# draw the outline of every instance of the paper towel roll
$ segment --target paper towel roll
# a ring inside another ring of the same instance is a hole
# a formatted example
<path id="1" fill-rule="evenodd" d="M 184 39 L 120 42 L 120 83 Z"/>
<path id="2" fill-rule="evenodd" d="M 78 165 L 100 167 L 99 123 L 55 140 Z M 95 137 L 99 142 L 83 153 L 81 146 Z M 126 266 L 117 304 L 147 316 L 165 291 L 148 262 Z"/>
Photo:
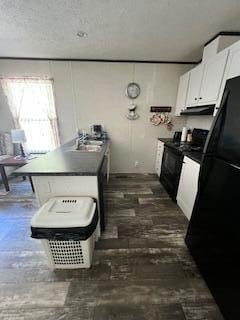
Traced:
<path id="1" fill-rule="evenodd" d="M 183 127 L 181 137 L 181 142 L 185 142 L 187 137 L 187 131 L 188 131 L 187 127 Z"/>

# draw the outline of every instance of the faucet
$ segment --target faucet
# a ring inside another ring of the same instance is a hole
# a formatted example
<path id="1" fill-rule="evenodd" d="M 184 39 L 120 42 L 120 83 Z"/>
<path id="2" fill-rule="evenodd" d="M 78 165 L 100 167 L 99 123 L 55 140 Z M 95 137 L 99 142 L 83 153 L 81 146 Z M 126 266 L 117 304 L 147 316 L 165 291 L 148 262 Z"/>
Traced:
<path id="1" fill-rule="evenodd" d="M 87 135 L 84 131 L 83 134 L 82 132 L 78 138 L 76 138 L 76 140 L 75 145 L 77 151 L 79 148 L 79 147 L 87 144 L 87 140 L 88 136 Z"/>

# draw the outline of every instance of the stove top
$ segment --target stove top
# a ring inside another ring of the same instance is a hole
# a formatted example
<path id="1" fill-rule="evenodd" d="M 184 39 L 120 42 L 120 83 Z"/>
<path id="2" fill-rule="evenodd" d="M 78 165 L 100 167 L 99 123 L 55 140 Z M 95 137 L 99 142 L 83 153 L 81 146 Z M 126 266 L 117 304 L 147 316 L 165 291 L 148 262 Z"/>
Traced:
<path id="1" fill-rule="evenodd" d="M 181 143 L 177 142 L 179 143 L 174 142 L 173 145 L 174 147 L 180 151 L 188 151 L 188 152 L 190 151 L 201 152 L 203 151 L 203 147 L 202 146 L 194 145 L 190 143 Z"/>
<path id="2" fill-rule="evenodd" d="M 192 132 L 192 142 L 185 142 L 173 141 L 168 143 L 177 150 L 181 152 L 190 152 L 194 151 L 199 152 L 203 152 L 204 145 L 206 141 L 207 136 L 209 131 L 204 129 L 199 129 L 195 128 Z"/>
<path id="3" fill-rule="evenodd" d="M 180 157 L 187 156 L 196 161 L 199 163 L 200 163 L 202 158 L 203 152 L 203 146 L 199 146 L 194 144 L 185 142 L 186 143 L 174 142 L 173 140 L 169 139 L 159 139 L 163 142 L 164 142 L 165 147 L 171 148 L 171 149 L 175 151 L 176 154 L 179 154 Z"/>

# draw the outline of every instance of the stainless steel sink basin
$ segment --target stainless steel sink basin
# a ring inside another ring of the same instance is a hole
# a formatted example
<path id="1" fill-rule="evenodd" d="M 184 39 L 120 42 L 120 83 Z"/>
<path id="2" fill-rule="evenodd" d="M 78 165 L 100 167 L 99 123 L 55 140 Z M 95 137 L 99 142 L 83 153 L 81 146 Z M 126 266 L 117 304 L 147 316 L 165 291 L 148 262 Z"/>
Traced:
<path id="1" fill-rule="evenodd" d="M 84 145 L 78 138 L 77 138 L 75 142 L 75 145 L 71 146 L 70 149 L 67 150 L 67 152 L 100 152 L 103 144 L 103 141 L 89 140 L 88 139 Z"/>
<path id="2" fill-rule="evenodd" d="M 75 150 L 77 151 L 90 152 L 99 152 L 101 150 L 101 146 L 97 145 L 89 144 L 85 145 L 82 145 L 78 147 L 79 148 Z"/>
<path id="3" fill-rule="evenodd" d="M 98 140 L 100 141 L 94 140 L 88 140 L 87 143 L 87 145 L 89 145 L 102 146 L 103 145 L 103 141 Z"/>
<path id="4" fill-rule="evenodd" d="M 67 151 L 74 152 L 100 152 L 102 147 L 99 145 L 91 144 L 88 144 L 84 145 L 80 145 L 76 150 L 76 147 L 74 146 L 70 147 L 72 148 Z"/>

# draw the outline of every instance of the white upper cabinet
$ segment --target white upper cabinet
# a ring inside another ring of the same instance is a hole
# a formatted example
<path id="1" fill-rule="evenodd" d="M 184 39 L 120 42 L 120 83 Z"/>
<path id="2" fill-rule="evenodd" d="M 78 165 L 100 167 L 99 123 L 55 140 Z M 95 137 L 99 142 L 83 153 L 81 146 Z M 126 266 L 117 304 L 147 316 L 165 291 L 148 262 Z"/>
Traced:
<path id="1" fill-rule="evenodd" d="M 175 115 L 178 116 L 180 115 L 181 111 L 185 109 L 186 107 L 186 103 L 188 88 L 189 84 L 190 72 L 188 72 L 180 76 L 178 90 L 176 104 Z"/>
<path id="2" fill-rule="evenodd" d="M 229 59 L 229 55 L 232 59 L 232 70 L 229 70 L 229 77 L 235 76 L 237 72 L 240 75 L 240 66 L 239 62 L 240 56 L 240 44 L 238 50 L 235 55 L 229 54 L 231 51 L 231 47 L 226 48 L 218 53 L 213 53 L 209 56 L 205 54 L 205 58 L 204 61 L 185 74 L 180 77 L 177 99 L 176 108 L 176 115 L 180 115 L 181 110 L 187 107 L 191 107 L 204 105 L 209 104 L 216 104 L 217 106 L 219 100 L 222 93 L 222 86 L 226 76 L 226 72 L 228 71 Z M 234 43 L 234 48 L 238 47 Z"/>
<path id="3" fill-rule="evenodd" d="M 203 57 L 202 63 L 198 65 L 188 72 L 180 77 L 176 107 L 176 115 L 180 115 L 181 110 L 187 107 L 192 107 L 210 104 L 216 105 L 214 115 L 215 115 L 220 105 L 224 89 L 227 79 L 229 79 L 240 75 L 240 41 L 235 40 L 237 37 L 220 36 L 205 47 Z"/>
<path id="4" fill-rule="evenodd" d="M 229 51 L 228 50 L 224 50 L 216 55 L 216 56 L 206 63 L 205 66 L 202 79 L 200 91 L 198 103 L 199 105 L 206 104 L 215 104 L 218 98 L 225 69 L 228 55 Z"/>
<path id="5" fill-rule="evenodd" d="M 229 79 L 235 77 L 240 76 L 240 40 L 236 45 L 235 44 L 230 52 L 228 67 L 227 69 L 226 67 L 226 79 Z"/>
<path id="6" fill-rule="evenodd" d="M 227 80 L 235 77 L 240 76 L 240 41 L 237 42 L 229 48 L 229 53 L 227 61 L 223 79 L 218 99 L 215 110 L 214 115 L 216 115 L 217 111 L 218 110 L 221 103 L 222 97 L 226 83 Z"/>
<path id="7" fill-rule="evenodd" d="M 208 104 L 215 104 L 218 98 L 225 69 L 228 55 L 228 50 L 225 50 L 215 55 L 211 60 L 202 63 L 190 71 L 190 75 L 189 88 L 187 98 L 187 106 L 196 106 Z"/>
<path id="8" fill-rule="evenodd" d="M 190 77 L 188 90 L 187 97 L 186 105 L 188 106 L 192 106 L 197 105 L 199 101 L 199 97 L 201 85 L 203 74 L 204 68 L 204 64 L 201 63 L 190 71 Z"/>

